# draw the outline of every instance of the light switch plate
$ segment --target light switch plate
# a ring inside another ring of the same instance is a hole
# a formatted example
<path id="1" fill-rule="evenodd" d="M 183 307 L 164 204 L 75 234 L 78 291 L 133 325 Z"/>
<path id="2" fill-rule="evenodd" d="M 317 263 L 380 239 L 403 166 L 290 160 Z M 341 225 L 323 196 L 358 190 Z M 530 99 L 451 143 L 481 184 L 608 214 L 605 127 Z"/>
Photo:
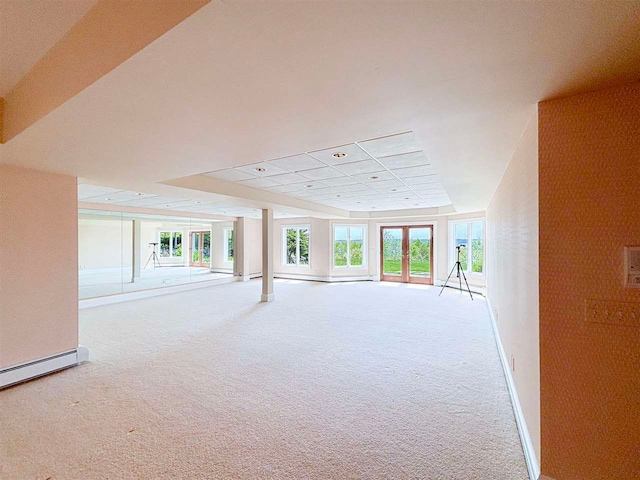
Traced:
<path id="1" fill-rule="evenodd" d="M 586 321 L 590 323 L 596 323 L 614 325 L 640 327 L 640 303 L 636 302 L 625 302 L 606 300 L 588 299 L 586 302 Z"/>

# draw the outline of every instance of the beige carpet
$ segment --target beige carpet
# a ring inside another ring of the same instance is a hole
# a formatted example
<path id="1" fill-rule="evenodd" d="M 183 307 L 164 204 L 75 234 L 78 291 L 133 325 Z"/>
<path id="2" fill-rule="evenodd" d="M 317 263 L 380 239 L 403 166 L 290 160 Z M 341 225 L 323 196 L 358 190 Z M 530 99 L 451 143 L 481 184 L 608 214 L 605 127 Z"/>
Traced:
<path id="1" fill-rule="evenodd" d="M 275 303 L 258 305 L 260 283 L 231 284 L 81 311 L 81 340 L 91 351 L 90 363 L 0 392 L 0 479 L 202 479 L 225 478 L 360 479 L 527 479 L 525 463 L 485 304 L 481 297 L 474 302 L 449 289 L 438 299 L 436 288 L 378 283 L 336 284 L 277 282 Z"/>

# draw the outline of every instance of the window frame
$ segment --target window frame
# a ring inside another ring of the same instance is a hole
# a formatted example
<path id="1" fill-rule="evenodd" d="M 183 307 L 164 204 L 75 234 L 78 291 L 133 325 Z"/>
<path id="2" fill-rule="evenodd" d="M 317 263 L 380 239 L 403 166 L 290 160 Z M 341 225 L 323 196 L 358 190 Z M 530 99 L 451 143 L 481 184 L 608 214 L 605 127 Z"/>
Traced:
<path id="1" fill-rule="evenodd" d="M 183 259 L 184 249 L 183 247 L 181 255 L 174 255 L 174 250 L 173 245 L 174 235 L 178 232 L 181 236 L 181 242 L 180 246 L 184 247 L 183 240 L 184 242 L 184 231 L 178 230 L 159 230 L 157 236 L 159 249 L 158 254 L 160 258 L 176 258 Z M 169 242 L 169 257 L 162 257 L 161 252 L 162 252 L 161 241 L 161 237 L 163 233 L 170 233 Z"/>
<path id="2" fill-rule="evenodd" d="M 483 217 L 460 220 L 449 220 L 449 237 L 448 241 L 449 251 L 449 271 L 453 268 L 456 260 L 455 251 L 455 232 L 456 226 L 462 224 L 467 226 L 467 267 L 464 271 L 465 274 L 471 276 L 484 278 L 486 274 L 486 219 Z M 482 245 L 483 255 L 482 272 L 473 272 L 471 251 L 472 243 L 472 225 L 479 222 L 482 224 Z"/>
<path id="3" fill-rule="evenodd" d="M 368 268 L 367 264 L 368 250 L 368 230 L 366 224 L 346 224 L 334 223 L 333 228 L 331 242 L 332 246 L 331 250 L 332 254 L 332 269 L 364 269 Z M 350 230 L 352 228 L 363 228 L 363 243 L 362 247 L 363 251 L 363 260 L 362 265 L 351 265 L 351 252 L 350 237 L 351 239 Z M 335 256 L 336 230 L 338 228 L 347 228 L 347 265 L 339 266 L 335 264 L 336 260 Z"/>
<path id="4" fill-rule="evenodd" d="M 223 263 L 233 263 L 235 259 L 235 235 L 233 227 L 224 227 L 223 230 Z M 232 238 L 234 246 L 234 250 L 233 252 L 234 256 L 232 260 L 229 260 L 229 243 L 228 232 L 232 232 L 233 237 Z"/>
<path id="5" fill-rule="evenodd" d="M 295 225 L 282 225 L 281 252 L 281 263 L 283 267 L 302 268 L 311 268 L 311 226 L 308 224 L 299 224 Z M 287 263 L 287 230 L 297 230 L 296 249 L 296 264 L 291 264 Z M 309 238 L 308 253 L 308 264 L 300 264 L 300 230 L 307 229 Z"/>

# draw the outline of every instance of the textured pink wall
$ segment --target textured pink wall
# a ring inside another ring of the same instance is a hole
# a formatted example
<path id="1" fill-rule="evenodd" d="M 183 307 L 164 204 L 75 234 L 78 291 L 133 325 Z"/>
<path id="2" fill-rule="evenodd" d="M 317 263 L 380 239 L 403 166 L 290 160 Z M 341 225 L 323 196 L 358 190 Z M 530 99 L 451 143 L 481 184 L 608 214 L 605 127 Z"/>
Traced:
<path id="1" fill-rule="evenodd" d="M 74 177 L 0 165 L 0 369 L 76 348 L 78 344 L 77 201 L 77 185 Z"/>
<path id="2" fill-rule="evenodd" d="M 640 291 L 623 288 L 623 246 L 640 244 L 640 83 L 630 85 L 562 99 L 544 102 L 539 105 L 540 291 L 541 407 L 542 472 L 547 475 L 562 480 L 616 479 L 640 479 L 640 327 L 586 322 L 585 300 L 593 299 L 640 302 Z"/>

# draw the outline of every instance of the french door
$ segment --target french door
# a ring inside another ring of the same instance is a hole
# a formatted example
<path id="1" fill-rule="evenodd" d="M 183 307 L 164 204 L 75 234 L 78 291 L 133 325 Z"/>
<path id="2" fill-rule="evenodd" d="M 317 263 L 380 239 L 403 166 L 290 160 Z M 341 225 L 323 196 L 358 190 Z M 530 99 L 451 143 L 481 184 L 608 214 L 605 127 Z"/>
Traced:
<path id="1" fill-rule="evenodd" d="M 198 231 L 196 232 L 190 232 L 190 250 L 189 265 L 196 267 L 210 267 L 211 241 L 211 233 L 208 231 Z"/>
<path id="2" fill-rule="evenodd" d="M 380 234 L 380 257 L 381 261 L 380 270 L 381 274 L 380 279 L 384 281 L 411 283 L 433 284 L 433 228 L 430 224 L 422 226 L 403 226 L 381 227 Z"/>

